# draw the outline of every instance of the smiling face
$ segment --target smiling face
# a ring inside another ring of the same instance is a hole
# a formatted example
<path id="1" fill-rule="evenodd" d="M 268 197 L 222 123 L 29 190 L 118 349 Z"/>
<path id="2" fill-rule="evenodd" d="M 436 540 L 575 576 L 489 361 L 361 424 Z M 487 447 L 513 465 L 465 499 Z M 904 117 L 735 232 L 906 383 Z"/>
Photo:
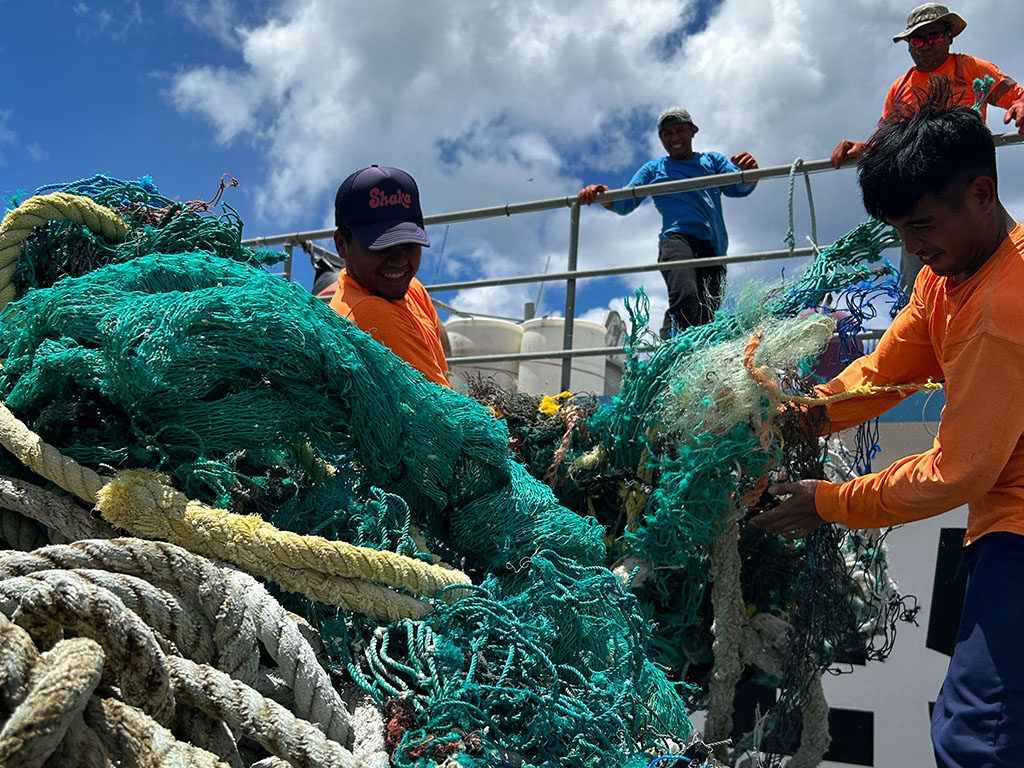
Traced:
<path id="1" fill-rule="evenodd" d="M 949 56 L 949 50 L 953 37 L 948 24 L 943 21 L 935 21 L 922 27 L 907 39 L 909 52 L 917 69 L 922 72 L 931 72 L 941 66 Z"/>
<path id="2" fill-rule="evenodd" d="M 996 200 L 994 180 L 986 176 L 977 176 L 970 184 L 953 183 L 942 196 L 925 195 L 907 217 L 888 222 L 897 229 L 907 251 L 919 257 L 936 275 L 955 278 L 959 281 L 971 276 L 982 266 L 995 249 L 992 240 L 992 213 Z"/>
<path id="3" fill-rule="evenodd" d="M 421 262 L 422 248 L 419 244 L 410 243 L 400 244 L 381 250 L 369 250 L 362 247 L 355 238 L 346 241 L 339 231 L 335 231 L 335 242 L 339 254 L 345 261 L 347 271 L 363 288 L 373 295 L 390 300 L 397 300 L 404 297 L 411 281 L 418 271 Z"/>
<path id="4" fill-rule="evenodd" d="M 692 123 L 675 123 L 664 128 L 659 135 L 669 157 L 679 160 L 689 160 L 693 158 L 692 140 L 697 130 Z"/>

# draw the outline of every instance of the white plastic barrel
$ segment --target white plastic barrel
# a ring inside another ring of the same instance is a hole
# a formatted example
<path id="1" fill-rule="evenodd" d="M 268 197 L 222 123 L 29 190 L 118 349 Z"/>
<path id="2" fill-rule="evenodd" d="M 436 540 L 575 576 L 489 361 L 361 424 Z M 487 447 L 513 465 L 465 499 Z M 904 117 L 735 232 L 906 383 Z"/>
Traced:
<path id="1" fill-rule="evenodd" d="M 452 349 L 453 357 L 498 354 L 514 354 L 520 351 L 523 329 L 520 325 L 509 321 L 486 318 L 457 318 L 445 323 Z M 493 379 L 498 386 L 504 389 L 516 390 L 519 371 L 519 361 L 506 361 L 465 365 L 452 364 L 450 382 L 455 391 L 459 391 L 470 378 L 483 377 Z"/>
<path id="2" fill-rule="evenodd" d="M 522 361 L 519 366 L 519 390 L 534 395 L 558 394 L 562 389 L 561 384 L 562 359 L 557 359 Z M 560 318 L 535 318 L 523 323 L 522 353 L 559 350 L 563 348 L 564 320 Z M 570 386 L 572 392 L 601 394 L 605 392 L 605 370 L 606 358 L 602 356 L 572 358 Z M 577 319 L 574 323 L 573 349 L 581 349 L 605 347 L 607 329 L 602 325 Z"/>

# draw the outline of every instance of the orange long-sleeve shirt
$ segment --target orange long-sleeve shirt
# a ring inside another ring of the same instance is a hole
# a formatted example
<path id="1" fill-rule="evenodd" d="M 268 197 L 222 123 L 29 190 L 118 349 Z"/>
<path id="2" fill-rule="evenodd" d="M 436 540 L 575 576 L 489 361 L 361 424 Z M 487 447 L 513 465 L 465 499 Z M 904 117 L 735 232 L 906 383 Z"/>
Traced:
<path id="1" fill-rule="evenodd" d="M 976 78 L 991 76 L 994 81 L 991 92 L 996 90 L 1007 78 L 994 63 L 965 54 L 953 53 L 937 69 L 929 72 L 922 72 L 912 66 L 905 75 L 893 82 L 887 94 L 882 117 L 888 117 L 900 101 L 916 108 L 923 99 L 928 87 L 929 80 L 935 77 L 944 77 L 950 80 L 957 106 L 972 107 L 975 102 L 973 83 Z M 995 102 L 996 106 L 1006 109 L 1015 101 L 1024 96 L 1024 88 L 1014 82 Z M 981 119 L 986 121 L 988 101 L 980 106 Z"/>
<path id="2" fill-rule="evenodd" d="M 945 379 L 946 403 L 932 448 L 924 453 L 903 458 L 884 470 L 840 484 L 820 482 L 814 498 L 821 517 L 855 528 L 881 527 L 933 516 L 967 503 L 969 510 L 966 545 L 991 532 L 1006 531 L 1024 535 L 1024 226 L 1018 224 L 978 272 L 954 286 L 925 267 L 919 272 L 909 305 L 900 312 L 873 352 L 853 362 L 836 378 L 817 389 L 821 395 L 837 394 L 861 385 L 906 384 Z M 897 403 L 903 396 L 892 393 L 862 396 L 827 405 L 832 430 L 844 429 L 875 417 Z"/>
<path id="3" fill-rule="evenodd" d="M 404 298 L 392 301 L 371 294 L 343 269 L 340 275 L 339 289 L 331 301 L 331 308 L 351 321 L 400 358 L 421 372 L 430 381 L 448 387 L 447 364 L 440 338 L 440 321 L 426 290 L 418 279 L 413 278 Z"/>

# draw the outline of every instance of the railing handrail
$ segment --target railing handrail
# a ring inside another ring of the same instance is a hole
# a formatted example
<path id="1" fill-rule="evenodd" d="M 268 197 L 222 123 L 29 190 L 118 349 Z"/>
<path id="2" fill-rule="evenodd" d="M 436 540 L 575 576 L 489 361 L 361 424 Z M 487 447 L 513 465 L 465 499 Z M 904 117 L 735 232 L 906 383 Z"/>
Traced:
<path id="1" fill-rule="evenodd" d="M 447 358 L 449 364 L 456 363 L 462 365 L 487 362 L 531 361 L 536 360 L 622 355 L 625 353 L 622 345 L 596 348 L 577 348 L 569 350 L 551 350 L 521 353 L 505 353 L 485 355 L 452 356 Z M 883 331 L 875 329 L 860 332 L 856 338 L 861 341 L 873 340 L 881 337 Z M 641 345 L 634 351 L 643 352 L 649 352 L 657 349 L 657 345 Z M 834 334 L 833 338 L 838 338 L 838 334 Z"/>
<path id="2" fill-rule="evenodd" d="M 788 177 L 793 167 L 791 163 L 745 171 L 617 189 L 598 194 L 598 202 L 608 202 L 641 196 L 650 196 L 731 184 L 738 182 L 749 182 L 772 178 Z M 537 212 L 571 207 L 578 200 L 574 194 L 563 197 L 559 197 L 430 215 L 423 218 L 426 226 Z M 335 228 L 331 228 L 243 239 L 243 244 L 252 247 L 266 247 L 276 245 L 298 245 L 303 241 L 333 238 Z M 814 173 L 835 170 L 828 159 L 802 162 L 797 171 L 801 173 Z M 994 135 L 994 141 L 997 146 L 1024 142 L 1024 136 L 1014 133 Z M 844 164 L 843 168 L 852 166 L 855 160 Z"/>
<path id="3" fill-rule="evenodd" d="M 573 350 L 576 280 L 636 273 L 806 256 L 816 253 L 818 248 L 789 249 L 731 256 L 721 256 L 651 265 L 635 265 L 589 270 L 576 270 L 580 203 L 575 195 L 424 216 L 426 226 L 492 218 L 564 208 L 570 208 L 570 227 L 568 269 L 564 272 L 435 284 L 426 288 L 436 292 L 468 288 L 478 288 L 553 281 L 566 281 L 566 295 L 563 344 L 560 351 L 451 359 L 464 362 L 536 359 L 532 355 L 562 359 L 562 389 L 569 389 L 571 357 L 582 356 L 578 353 L 601 354 L 606 350 Z M 829 159 L 806 161 L 798 158 L 789 164 L 618 189 L 599 193 L 595 202 L 599 203 L 757 181 L 764 179 L 787 177 L 794 173 L 808 174 L 834 170 Z M 244 239 L 242 244 L 253 247 L 283 245 L 290 255 L 284 273 L 290 279 L 291 249 L 305 242 L 333 237 L 335 228 Z M 1023 143 L 1024 136 L 1012 132 L 992 137 L 996 146 Z M 855 161 L 849 161 L 842 166 L 849 167 Z"/>
<path id="4" fill-rule="evenodd" d="M 554 281 L 564 281 L 568 279 L 581 279 L 614 276 L 618 275 L 688 268 L 779 259 L 782 258 L 811 256 L 829 246 L 822 246 L 818 249 L 808 247 L 742 254 L 688 259 L 684 261 L 656 263 L 584 270 L 580 270 L 497 278 L 486 278 L 480 280 L 437 284 L 425 286 L 428 291 L 442 292 L 466 288 L 477 288 Z"/>

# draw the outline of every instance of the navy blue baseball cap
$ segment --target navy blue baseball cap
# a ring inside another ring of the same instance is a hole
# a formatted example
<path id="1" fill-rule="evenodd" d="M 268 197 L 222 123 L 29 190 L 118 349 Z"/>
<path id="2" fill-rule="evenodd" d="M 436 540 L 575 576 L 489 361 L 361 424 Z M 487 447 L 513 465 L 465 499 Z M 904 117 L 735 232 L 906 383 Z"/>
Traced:
<path id="1" fill-rule="evenodd" d="M 429 247 L 430 242 L 424 228 L 418 190 L 415 180 L 406 172 L 395 168 L 373 165 L 352 173 L 340 184 L 335 201 L 335 222 L 338 227 L 347 227 L 361 246 L 368 250 L 382 250 L 395 245 L 411 243 Z"/>

